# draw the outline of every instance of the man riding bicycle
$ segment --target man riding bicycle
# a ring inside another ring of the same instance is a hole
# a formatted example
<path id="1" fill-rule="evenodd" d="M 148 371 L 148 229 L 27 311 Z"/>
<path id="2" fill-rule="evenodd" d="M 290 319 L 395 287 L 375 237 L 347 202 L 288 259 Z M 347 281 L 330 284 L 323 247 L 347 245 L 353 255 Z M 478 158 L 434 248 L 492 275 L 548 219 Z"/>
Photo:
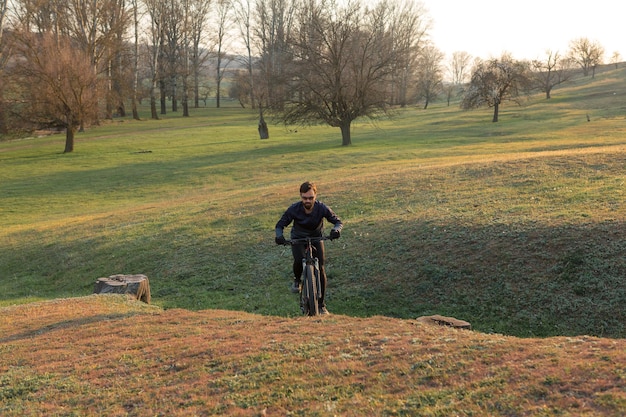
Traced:
<path id="1" fill-rule="evenodd" d="M 298 239 L 310 237 L 323 237 L 324 218 L 334 225 L 329 236 L 332 240 L 340 237 L 340 233 L 343 227 L 343 223 L 330 208 L 322 202 L 316 201 L 317 189 L 316 184 L 306 181 L 300 187 L 301 200 L 289 206 L 275 226 L 276 236 L 275 240 L 277 245 L 284 245 L 286 240 L 283 234 L 284 228 L 293 222 L 291 233 L 291 239 Z M 328 314 L 324 300 L 327 278 L 324 265 L 325 257 L 324 242 L 320 240 L 313 243 L 319 263 L 321 290 L 321 298 L 319 302 L 319 311 L 323 314 Z M 291 288 L 293 293 L 299 293 L 301 284 L 300 279 L 303 271 L 302 260 L 305 255 L 305 244 L 300 244 L 292 244 L 294 282 Z"/>

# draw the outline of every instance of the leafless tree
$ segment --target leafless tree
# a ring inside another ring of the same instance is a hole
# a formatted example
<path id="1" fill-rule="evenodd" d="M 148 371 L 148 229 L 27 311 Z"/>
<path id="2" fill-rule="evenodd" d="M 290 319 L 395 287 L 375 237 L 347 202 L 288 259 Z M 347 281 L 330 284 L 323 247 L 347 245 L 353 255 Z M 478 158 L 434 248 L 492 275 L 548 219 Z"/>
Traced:
<path id="1" fill-rule="evenodd" d="M 339 2 L 322 0 L 308 2 L 299 7 L 298 22 L 291 43 L 294 56 L 290 99 L 280 117 L 283 122 L 291 124 L 309 124 L 322 122 L 341 129 L 343 146 L 351 145 L 351 124 L 358 117 L 375 118 L 388 113 L 390 107 L 389 88 L 395 70 L 401 66 L 399 61 L 406 58 L 394 52 L 394 34 L 389 23 L 392 10 L 389 2 L 379 2 L 371 8 L 365 7 L 358 1 Z"/>
<path id="2" fill-rule="evenodd" d="M 261 140 L 269 138 L 269 131 L 263 112 L 264 108 L 270 108 L 276 111 L 281 111 L 288 96 L 289 69 L 293 56 L 288 40 L 291 36 L 298 2 L 291 0 L 257 0 L 256 5 L 257 26 L 254 33 L 257 44 L 256 48 L 259 52 L 259 58 L 256 66 L 258 73 L 254 80 L 255 92 L 259 109 L 259 123 L 258 128 Z"/>
<path id="3" fill-rule="evenodd" d="M 462 91 L 462 85 L 467 82 L 470 72 L 472 56 L 465 51 L 454 51 L 447 65 L 447 72 L 450 80 L 444 84 L 444 89 L 446 96 L 448 106 L 450 105 L 450 101 Z"/>
<path id="4" fill-rule="evenodd" d="M 246 55 L 245 64 L 248 72 L 250 101 L 251 108 L 255 108 L 255 97 L 253 63 L 252 47 L 253 21 L 252 10 L 253 12 L 253 0 L 234 0 L 233 5 L 233 9 L 235 12 L 235 20 L 237 23 L 241 38 L 242 41 L 246 50 Z"/>
<path id="5" fill-rule="evenodd" d="M 161 113 L 166 114 L 166 99 L 168 95 L 171 97 L 171 105 L 173 113 L 178 111 L 178 82 L 179 77 L 184 70 L 184 63 L 182 58 L 185 54 L 185 47 L 184 43 L 185 35 L 185 2 L 188 0 L 165 0 L 163 4 L 165 12 L 163 20 L 163 36 L 161 50 L 163 59 L 161 62 L 164 71 L 161 78 Z"/>
<path id="6" fill-rule="evenodd" d="M 427 109 L 428 105 L 438 97 L 442 90 L 443 83 L 442 68 L 442 62 L 445 55 L 433 45 L 428 45 L 421 50 L 417 65 L 417 100 L 424 100 L 424 109 Z"/>
<path id="7" fill-rule="evenodd" d="M 471 55 L 466 52 L 462 51 L 457 51 L 453 53 L 448 67 L 451 78 L 452 83 L 457 86 L 461 85 L 467 81 L 469 75 L 471 62 Z"/>
<path id="8" fill-rule="evenodd" d="M 138 109 L 138 99 L 139 77 L 139 10 L 138 0 L 131 0 L 133 28 L 133 57 L 132 80 L 131 103 L 133 119 L 140 120 Z"/>
<path id="9" fill-rule="evenodd" d="M 133 71 L 130 58 L 132 55 L 130 51 L 127 36 L 132 18 L 131 10 L 126 8 L 126 0 L 110 0 L 99 3 L 101 17 L 99 27 L 101 34 L 101 47 L 104 51 L 104 72 L 107 78 L 106 111 L 106 117 L 111 119 L 114 108 L 120 116 L 125 116 L 126 111 L 125 104 L 125 99 L 129 96 L 132 89 L 131 76 Z"/>
<path id="10" fill-rule="evenodd" d="M 62 32 L 73 38 L 79 48 L 90 57 L 94 74 L 104 73 L 108 79 L 106 99 L 107 107 L 107 117 L 111 117 L 112 101 L 111 92 L 113 88 L 112 71 L 115 57 L 119 58 L 124 41 L 123 36 L 128 22 L 123 0 L 70 0 L 63 2 L 65 6 L 63 18 L 55 24 L 61 28 Z"/>
<path id="11" fill-rule="evenodd" d="M 13 2 L 13 11 L 15 15 L 16 26 L 21 27 L 21 30 L 38 33 L 51 33 L 57 36 L 64 34 L 68 35 L 68 28 L 62 23 L 68 19 L 69 14 L 67 2 L 62 0 L 21 0 Z"/>
<path id="12" fill-rule="evenodd" d="M 403 107 L 407 104 L 410 93 L 413 89 L 419 69 L 418 59 L 424 47 L 427 43 L 428 33 L 431 27 L 431 22 L 421 2 L 405 1 L 393 1 L 388 4 L 390 11 L 388 21 L 389 30 L 393 39 L 393 49 L 396 55 L 396 67 L 392 75 L 392 102 Z"/>
<path id="13" fill-rule="evenodd" d="M 16 57 L 16 64 L 12 72 L 12 81 L 21 87 L 17 90 L 22 96 L 22 100 L 29 105 L 23 110 L 23 117 L 40 124 L 62 127 L 66 129 L 65 153 L 72 152 L 74 148 L 74 135 L 80 124 L 96 120 L 98 111 L 98 78 L 93 70 L 92 56 L 67 37 L 49 33 L 37 34 L 29 32 L 22 32 L 17 36 Z"/>
<path id="14" fill-rule="evenodd" d="M 215 6 L 215 20 L 216 26 L 214 52 L 216 62 L 215 67 L 216 97 L 216 107 L 219 108 L 221 104 L 222 82 L 225 76 L 227 68 L 232 60 L 227 59 L 226 50 L 229 46 L 230 42 L 230 34 L 233 23 L 234 13 L 232 9 L 235 4 L 230 0 L 217 0 Z"/>
<path id="15" fill-rule="evenodd" d="M 150 55 L 149 60 L 149 64 L 151 71 L 150 101 L 151 113 L 151 118 L 157 120 L 159 119 L 156 106 L 156 94 L 159 87 L 159 83 L 161 76 L 160 70 L 161 66 L 161 51 L 164 35 L 164 17 L 166 10 L 163 0 L 142 0 L 148 16 L 150 20 L 149 33 L 149 43 L 148 47 Z"/>
<path id="16" fill-rule="evenodd" d="M 256 83 L 259 94 L 260 105 L 269 108 L 282 108 L 286 97 L 287 69 L 293 57 L 287 42 L 293 27 L 297 2 L 290 0 L 258 0 L 256 4 L 256 14 L 258 21 L 255 32 L 255 38 L 258 42 L 257 49 L 260 55 L 257 65 L 259 69 L 259 82 Z"/>
<path id="17" fill-rule="evenodd" d="M 534 60 L 531 64 L 533 72 L 531 76 L 534 85 L 546 94 L 546 99 L 550 99 L 552 89 L 557 86 L 568 81 L 572 77 L 571 62 L 568 58 L 562 58 L 559 53 L 548 50 L 543 60 Z"/>
<path id="18" fill-rule="evenodd" d="M 193 81 L 194 108 L 199 108 L 200 90 L 200 72 L 202 66 L 208 58 L 208 52 L 202 48 L 202 43 L 206 36 L 208 19 L 212 2 L 205 0 L 190 0 L 189 29 L 190 59 L 191 73 Z"/>
<path id="19" fill-rule="evenodd" d="M 587 77 L 591 71 L 592 79 L 595 75 L 595 70 L 598 65 L 602 64 L 604 52 L 604 48 L 596 41 L 592 41 L 587 38 L 582 37 L 570 41 L 569 58 L 579 66 L 583 71 L 583 75 Z"/>
<path id="20" fill-rule="evenodd" d="M 190 31 L 191 27 L 190 22 L 193 12 L 190 7 L 190 0 L 182 0 L 182 16 L 183 14 L 182 40 L 180 56 L 182 63 L 181 67 L 182 95 L 183 117 L 189 117 L 189 86 L 188 81 L 190 73 L 190 43 L 191 35 Z"/>
<path id="21" fill-rule="evenodd" d="M 501 58 L 484 61 L 480 60 L 473 71 L 470 82 L 461 104 L 462 109 L 470 109 L 485 106 L 494 107 L 493 122 L 498 122 L 500 105 L 505 101 L 511 101 L 518 102 L 522 96 L 528 89 L 530 84 L 529 79 L 528 66 L 526 62 L 514 60 L 510 55 L 505 53 Z"/>

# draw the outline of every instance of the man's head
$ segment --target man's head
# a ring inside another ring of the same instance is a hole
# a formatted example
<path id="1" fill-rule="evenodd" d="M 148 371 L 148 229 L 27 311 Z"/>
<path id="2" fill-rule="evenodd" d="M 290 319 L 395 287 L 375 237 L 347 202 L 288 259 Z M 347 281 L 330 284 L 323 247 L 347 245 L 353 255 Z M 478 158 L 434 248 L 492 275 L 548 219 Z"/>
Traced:
<path id="1" fill-rule="evenodd" d="M 315 202 L 317 192 L 317 188 L 315 184 L 307 181 L 303 183 L 300 187 L 300 193 L 302 201 L 306 210 L 311 210 Z"/>

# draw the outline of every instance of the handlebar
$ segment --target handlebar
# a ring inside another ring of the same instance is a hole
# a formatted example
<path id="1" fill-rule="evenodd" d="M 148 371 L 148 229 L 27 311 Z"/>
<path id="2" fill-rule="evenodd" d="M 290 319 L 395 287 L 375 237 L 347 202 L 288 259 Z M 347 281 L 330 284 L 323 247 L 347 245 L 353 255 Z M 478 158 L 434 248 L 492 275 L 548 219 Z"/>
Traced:
<path id="1" fill-rule="evenodd" d="M 285 241 L 285 245 L 305 244 L 311 242 L 318 242 L 326 240 L 335 240 L 330 238 L 330 236 L 320 236 L 318 237 L 312 237 L 302 238 L 287 240 Z"/>

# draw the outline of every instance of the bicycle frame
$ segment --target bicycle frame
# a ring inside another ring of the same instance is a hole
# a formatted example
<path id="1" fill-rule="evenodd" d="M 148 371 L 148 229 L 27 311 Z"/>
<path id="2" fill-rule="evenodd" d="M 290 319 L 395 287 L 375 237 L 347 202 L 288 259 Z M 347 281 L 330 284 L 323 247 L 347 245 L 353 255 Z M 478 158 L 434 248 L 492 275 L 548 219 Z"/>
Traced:
<path id="1" fill-rule="evenodd" d="M 318 303 L 321 299 L 321 282 L 319 264 L 319 260 L 314 254 L 314 247 L 312 243 L 330 239 L 322 235 L 321 237 L 310 237 L 298 239 L 293 239 L 287 242 L 292 245 L 305 244 L 305 257 L 302 259 L 303 269 L 301 280 L 302 286 L 300 293 L 300 307 L 304 315 L 314 316 L 319 314 L 319 305 Z"/>

